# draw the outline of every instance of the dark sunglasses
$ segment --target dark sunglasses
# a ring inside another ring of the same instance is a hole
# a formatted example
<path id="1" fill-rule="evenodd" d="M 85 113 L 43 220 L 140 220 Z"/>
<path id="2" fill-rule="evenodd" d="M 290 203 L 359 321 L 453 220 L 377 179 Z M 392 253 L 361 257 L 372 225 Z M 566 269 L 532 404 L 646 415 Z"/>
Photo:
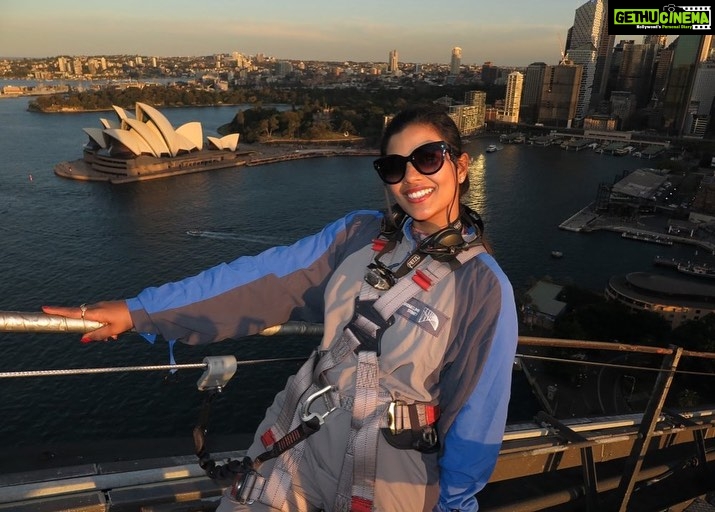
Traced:
<path id="1" fill-rule="evenodd" d="M 380 178 L 387 184 L 396 184 L 404 179 L 406 172 L 406 166 L 409 161 L 417 171 L 424 175 L 432 175 L 439 171 L 442 167 L 447 153 L 453 154 L 451 147 L 443 141 L 437 142 L 431 142 L 418 147 L 408 156 L 396 155 L 389 155 L 376 159 L 373 164 Z"/>

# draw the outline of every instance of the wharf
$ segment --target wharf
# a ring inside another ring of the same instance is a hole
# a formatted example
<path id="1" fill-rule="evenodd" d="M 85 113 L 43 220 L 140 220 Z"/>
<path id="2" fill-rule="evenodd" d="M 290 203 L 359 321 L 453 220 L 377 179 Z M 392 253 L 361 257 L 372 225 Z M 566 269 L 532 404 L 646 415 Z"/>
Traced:
<path id="1" fill-rule="evenodd" d="M 686 236 L 681 236 L 666 232 L 667 219 L 654 216 L 646 222 L 636 221 L 610 216 L 602 215 L 594 211 L 592 203 L 559 224 L 559 228 L 568 231 L 583 233 L 602 230 L 619 233 L 629 238 L 641 239 L 646 238 L 656 239 L 666 244 L 677 243 L 696 246 L 704 249 L 715 255 L 715 240 Z"/>

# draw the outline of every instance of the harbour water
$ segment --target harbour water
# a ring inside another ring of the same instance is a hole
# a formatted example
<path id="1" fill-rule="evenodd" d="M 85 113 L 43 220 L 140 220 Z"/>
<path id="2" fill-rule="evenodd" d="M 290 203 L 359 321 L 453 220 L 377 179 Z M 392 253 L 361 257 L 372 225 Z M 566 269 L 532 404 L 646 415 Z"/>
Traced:
<path id="1" fill-rule="evenodd" d="M 254 254 L 276 244 L 288 244 L 354 208 L 384 208 L 383 189 L 367 157 L 309 159 L 249 168 L 230 169 L 118 186 L 60 179 L 51 171 L 57 162 L 79 158 L 86 137 L 81 128 L 100 126 L 99 119 L 114 113 L 42 114 L 26 112 L 28 98 L 0 99 L 0 284 L 0 310 L 38 312 L 43 304 L 77 305 L 86 302 L 132 296 L 144 287 L 177 279 L 239 255 Z M 610 182 L 624 171 L 648 165 L 645 160 L 523 145 L 504 145 L 502 150 L 487 154 L 484 149 L 497 138 L 479 138 L 466 145 L 472 159 L 470 204 L 482 214 L 496 257 L 519 292 L 525 290 L 533 280 L 545 276 L 602 292 L 610 276 L 635 271 L 672 271 L 651 265 L 655 256 L 691 260 L 695 249 L 685 246 L 666 247 L 621 238 L 615 233 L 580 234 L 559 230 L 557 225 L 593 200 L 599 182 Z M 18 444 L 85 440 L 189 436 L 203 398 L 195 387 L 200 371 L 184 371 L 171 375 L 160 372 L 115 373 L 103 375 L 0 379 L 0 434 Z M 27 370 L 168 364 L 169 353 L 165 343 L 150 344 L 137 335 L 127 334 L 114 343 L 79 344 L 79 335 L 0 333 L 0 373 Z M 211 430 L 216 433 L 252 432 L 269 401 L 298 363 L 242 366 L 214 407 Z M 198 363 L 208 354 L 235 354 L 240 360 L 307 355 L 315 340 L 259 337 L 220 343 L 207 347 L 176 346 L 177 363 Z M 175 127 L 187 121 L 201 121 L 206 136 L 234 117 L 237 106 L 163 110 Z M 530 391 L 519 381 L 509 419 L 529 418 L 533 414 Z M 550 257 L 553 249 L 564 253 L 560 260 Z M 202 231 L 201 237 L 187 234 L 190 230 Z"/>

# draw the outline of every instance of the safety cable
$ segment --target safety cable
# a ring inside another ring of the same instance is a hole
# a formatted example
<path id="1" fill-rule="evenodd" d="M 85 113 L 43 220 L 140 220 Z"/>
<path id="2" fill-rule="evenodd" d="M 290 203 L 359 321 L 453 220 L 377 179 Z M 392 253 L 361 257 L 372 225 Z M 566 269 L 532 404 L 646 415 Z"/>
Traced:
<path id="1" fill-rule="evenodd" d="M 628 365 L 612 363 L 592 361 L 568 359 L 553 357 L 517 353 L 516 358 L 531 359 L 580 365 L 599 366 L 613 368 L 629 369 L 639 371 L 648 371 L 659 372 L 672 371 L 668 369 L 640 366 Z M 676 374 L 715 377 L 715 373 L 709 372 L 701 372 L 677 369 L 673 372 Z"/>
<path id="2" fill-rule="evenodd" d="M 0 372 L 0 378 L 17 378 L 34 377 L 57 376 L 124 372 L 147 371 L 197 369 L 205 369 L 209 366 L 205 363 L 190 363 L 188 364 L 152 365 L 120 367 L 81 368 L 69 369 L 41 370 L 36 370 L 5 372 Z M 237 361 L 237 366 L 242 366 L 271 363 L 304 361 L 307 357 L 292 357 L 288 358 L 277 358 Z"/>

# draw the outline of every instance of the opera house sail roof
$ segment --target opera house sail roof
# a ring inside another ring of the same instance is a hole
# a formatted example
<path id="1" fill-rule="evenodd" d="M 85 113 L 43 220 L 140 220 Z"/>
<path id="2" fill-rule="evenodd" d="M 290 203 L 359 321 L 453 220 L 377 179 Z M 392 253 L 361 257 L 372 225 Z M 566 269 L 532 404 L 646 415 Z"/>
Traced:
<path id="1" fill-rule="evenodd" d="M 207 136 L 205 145 L 202 126 L 199 122 L 189 122 L 175 128 L 159 110 L 145 103 L 136 102 L 134 114 L 118 106 L 112 106 L 117 119 L 100 118 L 101 127 L 82 129 L 88 137 L 84 150 L 84 158 L 71 164 L 66 162 L 55 167 L 55 173 L 61 176 L 76 179 L 110 181 L 114 183 L 140 180 L 235 166 L 245 163 L 238 158 L 237 150 L 239 139 L 239 133 L 218 137 Z"/>

